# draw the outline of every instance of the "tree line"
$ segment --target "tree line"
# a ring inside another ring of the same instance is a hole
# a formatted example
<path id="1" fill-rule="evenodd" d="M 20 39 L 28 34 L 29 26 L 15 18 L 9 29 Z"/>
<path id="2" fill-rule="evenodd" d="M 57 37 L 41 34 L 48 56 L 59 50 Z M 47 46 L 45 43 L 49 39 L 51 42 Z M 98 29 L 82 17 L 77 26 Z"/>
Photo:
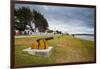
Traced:
<path id="1" fill-rule="evenodd" d="M 26 29 L 26 25 L 29 25 L 31 27 L 32 31 L 36 32 L 35 31 L 37 27 L 40 33 L 41 32 L 45 32 L 48 28 L 48 23 L 45 17 L 43 16 L 45 15 L 43 15 L 39 12 L 34 9 L 32 10 L 28 7 L 21 7 L 17 9 L 14 9 L 14 20 L 15 24 L 14 22 L 15 26 L 14 24 L 15 28 L 16 29 L 20 31 L 24 31 Z M 32 29 L 32 27 L 31 23 L 34 23 L 35 25 L 35 29 Z"/>

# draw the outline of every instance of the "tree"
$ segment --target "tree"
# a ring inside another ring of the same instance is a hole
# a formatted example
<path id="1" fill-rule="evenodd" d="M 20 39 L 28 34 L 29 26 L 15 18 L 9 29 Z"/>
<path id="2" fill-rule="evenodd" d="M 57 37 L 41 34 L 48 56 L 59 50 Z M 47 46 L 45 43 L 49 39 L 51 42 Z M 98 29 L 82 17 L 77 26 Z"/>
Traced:
<path id="1" fill-rule="evenodd" d="M 49 30 L 46 32 L 50 33 L 53 33 L 53 30 Z"/>
<path id="2" fill-rule="evenodd" d="M 62 34 L 62 32 L 57 30 L 55 31 L 59 34 Z"/>
<path id="3" fill-rule="evenodd" d="M 26 26 L 26 25 L 30 25 L 30 21 L 32 20 L 32 15 L 31 10 L 27 7 L 22 7 L 18 9 L 15 9 L 14 16 L 15 14 L 15 28 L 21 31 L 25 30 Z"/>
<path id="4" fill-rule="evenodd" d="M 30 8 L 26 7 L 22 7 L 14 10 L 14 14 L 15 18 L 14 16 L 15 24 L 15 28 L 21 31 L 24 31 L 26 27 L 26 25 L 29 25 L 31 28 L 32 30 L 31 22 L 33 21 L 34 24 L 35 22 L 35 31 L 37 27 L 38 28 L 40 32 L 46 32 L 44 31 L 48 29 L 48 22 L 47 21 L 41 13 L 36 11 L 36 10 L 31 11 Z"/>
<path id="5" fill-rule="evenodd" d="M 33 22 L 35 23 L 35 27 L 39 29 L 40 32 L 46 32 L 44 31 L 48 29 L 48 23 L 46 19 L 45 19 L 43 15 L 38 12 L 34 10 L 33 9 L 33 14 L 34 18 Z"/>

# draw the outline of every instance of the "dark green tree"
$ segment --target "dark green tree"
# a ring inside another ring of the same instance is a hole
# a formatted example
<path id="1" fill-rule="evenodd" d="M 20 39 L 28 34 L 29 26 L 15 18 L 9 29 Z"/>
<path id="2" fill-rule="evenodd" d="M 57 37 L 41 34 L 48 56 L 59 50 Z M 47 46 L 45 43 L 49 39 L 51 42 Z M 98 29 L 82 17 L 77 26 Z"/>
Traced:
<path id="1" fill-rule="evenodd" d="M 39 29 L 40 32 L 45 32 L 46 29 L 47 31 L 48 27 L 48 22 L 47 21 L 42 14 L 34 10 L 33 9 L 33 14 L 34 18 L 33 22 L 35 23 L 35 27 Z"/>
<path id="2" fill-rule="evenodd" d="M 32 16 L 31 10 L 27 7 L 22 7 L 18 9 L 15 9 L 14 13 L 15 17 L 15 28 L 21 31 L 23 31 L 26 27 L 26 25 L 30 25 L 30 21 L 33 19 Z"/>
<path id="3" fill-rule="evenodd" d="M 15 25 L 15 29 L 17 29 L 21 31 L 25 30 L 27 24 L 28 25 L 32 28 L 31 26 L 31 22 L 32 20 L 34 24 L 35 22 L 35 29 L 38 28 L 40 32 L 46 32 L 44 31 L 48 29 L 48 22 L 47 21 L 41 13 L 36 11 L 36 10 L 31 11 L 30 8 L 26 7 L 20 7 L 22 8 L 15 9 L 14 12 L 14 17 Z"/>

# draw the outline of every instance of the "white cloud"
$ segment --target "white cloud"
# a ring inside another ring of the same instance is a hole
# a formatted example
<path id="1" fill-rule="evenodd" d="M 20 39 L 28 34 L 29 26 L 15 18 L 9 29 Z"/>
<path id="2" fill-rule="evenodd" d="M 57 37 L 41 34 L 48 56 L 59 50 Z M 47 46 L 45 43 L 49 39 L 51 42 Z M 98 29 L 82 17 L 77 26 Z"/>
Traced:
<path id="1" fill-rule="evenodd" d="M 94 30 L 95 29 L 85 26 L 79 24 L 81 23 L 78 23 L 78 20 L 76 24 L 74 20 L 72 21 L 71 22 L 71 23 L 65 23 L 62 21 L 57 20 L 53 20 L 49 22 L 49 28 L 55 31 L 56 30 L 62 31 L 63 33 L 66 32 L 71 33 L 69 34 L 75 33 L 73 34 L 78 33 L 88 33 L 93 34 Z M 73 21 L 75 23 L 72 23 Z M 81 22 L 80 20 L 79 22 Z"/>

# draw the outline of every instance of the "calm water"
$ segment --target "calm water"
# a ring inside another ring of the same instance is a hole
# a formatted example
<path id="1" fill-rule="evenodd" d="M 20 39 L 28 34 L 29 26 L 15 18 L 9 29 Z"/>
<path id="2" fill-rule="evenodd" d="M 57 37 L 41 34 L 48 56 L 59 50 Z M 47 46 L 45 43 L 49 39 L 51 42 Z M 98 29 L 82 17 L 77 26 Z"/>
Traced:
<path id="1" fill-rule="evenodd" d="M 94 41 L 94 36 L 90 35 L 76 35 L 75 37 L 83 39 L 88 40 Z"/>

